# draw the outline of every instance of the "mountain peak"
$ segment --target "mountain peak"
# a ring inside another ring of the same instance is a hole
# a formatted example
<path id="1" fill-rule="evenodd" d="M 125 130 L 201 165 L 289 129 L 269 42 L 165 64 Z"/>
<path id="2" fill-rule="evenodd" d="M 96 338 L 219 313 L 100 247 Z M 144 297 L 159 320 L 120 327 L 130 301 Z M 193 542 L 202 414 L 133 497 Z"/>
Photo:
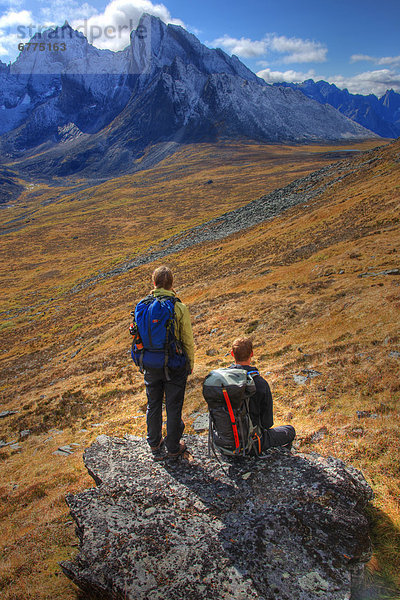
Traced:
<path id="1" fill-rule="evenodd" d="M 252 81 L 258 80 L 257 76 L 236 57 L 230 57 L 220 49 L 211 49 L 204 45 L 195 36 L 180 25 L 166 24 L 159 18 L 143 12 L 136 29 L 131 32 L 131 42 L 129 50 L 130 58 L 130 72 L 138 74 L 149 74 L 160 68 L 171 65 L 176 57 L 181 58 L 185 63 L 194 65 L 198 69 L 209 74 L 214 73 L 226 73 L 236 75 Z"/>

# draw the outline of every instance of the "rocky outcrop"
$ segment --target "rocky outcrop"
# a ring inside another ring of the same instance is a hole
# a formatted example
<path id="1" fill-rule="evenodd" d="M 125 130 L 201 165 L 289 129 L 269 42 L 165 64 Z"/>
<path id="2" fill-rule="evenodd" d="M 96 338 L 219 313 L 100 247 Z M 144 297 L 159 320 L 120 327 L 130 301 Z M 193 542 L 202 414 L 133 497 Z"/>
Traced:
<path id="1" fill-rule="evenodd" d="M 145 440 L 131 436 L 126 439 L 111 438 L 103 435 L 84 453 L 84 463 L 98 486 L 67 498 L 80 540 L 80 552 L 76 559 L 61 563 L 63 571 L 90 597 L 132 600 L 198 600 L 202 599 L 259 600 L 343 600 L 350 597 L 353 577 L 357 577 L 369 555 L 368 523 L 363 510 L 373 494 L 360 472 L 338 460 L 317 455 L 292 454 L 284 450 L 271 450 L 261 459 L 222 459 L 221 463 L 207 455 L 207 443 L 204 437 L 190 436 L 187 441 L 195 457 L 195 462 L 173 461 L 152 462 Z"/>

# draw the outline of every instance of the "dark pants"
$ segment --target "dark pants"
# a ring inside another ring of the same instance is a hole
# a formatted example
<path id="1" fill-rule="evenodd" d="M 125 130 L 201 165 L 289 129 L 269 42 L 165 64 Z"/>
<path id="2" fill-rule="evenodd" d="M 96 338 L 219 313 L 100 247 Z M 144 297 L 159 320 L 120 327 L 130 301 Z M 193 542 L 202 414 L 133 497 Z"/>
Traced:
<path id="1" fill-rule="evenodd" d="M 290 425 L 286 425 L 277 427 L 264 430 L 263 439 L 263 444 L 262 449 L 266 450 L 272 447 L 276 447 L 285 445 L 291 443 L 294 439 L 296 434 L 294 428 Z"/>
<path id="2" fill-rule="evenodd" d="M 185 427 L 181 417 L 183 403 L 187 377 L 187 373 L 186 369 L 177 371 L 170 369 L 170 379 L 168 382 L 163 369 L 155 369 L 145 370 L 144 379 L 146 387 L 147 401 L 147 441 L 150 447 L 155 447 L 160 443 L 162 436 L 162 406 L 164 395 L 167 417 L 167 435 L 165 439 L 167 450 L 171 453 L 175 453 L 179 451 L 179 443 Z"/>

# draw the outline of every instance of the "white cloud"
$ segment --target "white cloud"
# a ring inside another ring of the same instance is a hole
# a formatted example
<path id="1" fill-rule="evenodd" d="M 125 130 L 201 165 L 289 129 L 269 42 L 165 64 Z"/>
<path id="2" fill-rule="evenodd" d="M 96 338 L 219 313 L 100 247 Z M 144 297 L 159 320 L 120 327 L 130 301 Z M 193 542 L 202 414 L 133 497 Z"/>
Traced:
<path id="1" fill-rule="evenodd" d="M 375 60 L 374 57 L 368 55 L 360 54 L 353 54 L 350 59 L 350 61 L 351 63 L 363 61 L 371 61 L 373 62 Z"/>
<path id="2" fill-rule="evenodd" d="M 273 70 L 266 68 L 257 72 L 258 76 L 262 78 L 268 83 L 284 82 L 299 83 L 311 78 L 315 81 L 324 80 L 334 84 L 341 89 L 347 88 L 350 93 L 367 95 L 368 94 L 374 94 L 379 97 L 383 95 L 388 89 L 392 89 L 400 93 L 400 73 L 393 70 L 385 69 L 364 72 L 356 75 L 347 77 L 340 75 L 331 76 L 317 75 L 313 69 L 306 72 L 302 72 L 291 70 L 283 71 Z"/>
<path id="3" fill-rule="evenodd" d="M 367 55 L 361 54 L 355 54 L 351 56 L 350 62 L 355 63 L 353 62 L 366 61 L 373 62 L 377 65 L 400 65 L 400 56 L 388 57 L 375 57 Z"/>
<path id="4" fill-rule="evenodd" d="M 281 54 L 286 54 L 288 55 L 283 57 L 282 62 L 288 63 L 322 62 L 326 61 L 327 48 L 319 42 L 292 37 L 280 36 L 268 34 L 266 39 L 268 48 Z"/>
<path id="5" fill-rule="evenodd" d="M 400 92 L 400 73 L 394 71 L 389 69 L 381 69 L 379 70 L 363 72 L 351 77 L 346 77 L 339 75 L 334 76 L 329 78 L 330 83 L 333 83 L 342 89 L 347 88 L 350 93 L 369 94 L 373 93 L 379 97 L 385 93 L 387 89 L 392 89 L 397 92 Z"/>
<path id="6" fill-rule="evenodd" d="M 285 82 L 295 83 L 302 82 L 307 79 L 316 79 L 316 75 L 314 70 L 310 70 L 307 72 L 298 72 L 293 70 L 281 71 L 272 71 L 269 67 L 258 72 L 257 76 L 263 79 L 268 83 L 272 83 Z M 322 79 L 319 76 L 318 79 Z"/>
<path id="7" fill-rule="evenodd" d="M 395 56 L 397 57 L 385 57 L 379 58 L 376 64 L 379 65 L 400 65 L 400 56 Z"/>
<path id="8" fill-rule="evenodd" d="M 9 11 L 4 15 L 0 16 L 0 28 L 3 29 L 7 27 L 19 26 L 20 25 L 24 26 L 32 23 L 32 13 L 26 9 L 21 11 Z"/>
<path id="9" fill-rule="evenodd" d="M 41 19 L 45 21 L 45 23 L 50 23 L 56 25 L 62 25 L 65 20 L 69 21 L 88 18 L 98 13 L 97 9 L 86 2 L 80 3 L 76 0 L 52 0 L 51 4 L 46 2 L 45 6 L 41 8 L 40 13 Z"/>
<path id="10" fill-rule="evenodd" d="M 154 4 L 149 0 L 112 0 L 105 8 L 103 12 L 89 16 L 83 23 L 81 19 L 75 19 L 71 22 L 71 26 L 78 29 L 84 33 L 87 37 L 89 42 L 93 43 L 96 47 L 116 51 L 123 49 L 130 43 L 130 31 L 137 28 L 142 13 L 146 12 L 159 18 L 166 23 L 170 23 L 185 26 L 181 20 L 172 18 L 168 9 L 162 4 Z"/>
<path id="11" fill-rule="evenodd" d="M 219 47 L 232 54 L 246 58 L 252 58 L 264 55 L 267 51 L 267 47 L 266 40 L 253 41 L 248 38 L 233 38 L 225 34 L 224 36 L 216 39 L 208 44 L 214 47 Z"/>
<path id="12" fill-rule="evenodd" d="M 0 17 L 0 56 L 9 58 L 14 57 L 18 54 L 18 45 L 21 41 L 21 36 L 17 33 L 20 28 L 24 29 L 32 23 L 33 19 L 31 11 L 26 10 L 16 11 L 10 10 Z"/>
<path id="13" fill-rule="evenodd" d="M 285 36 L 279 36 L 275 34 L 267 33 L 262 40 L 252 40 L 248 38 L 234 38 L 227 35 L 216 39 L 209 44 L 215 47 L 221 47 L 231 54 L 235 54 L 244 58 L 252 58 L 262 56 L 268 53 L 272 53 L 281 55 L 278 60 L 286 64 L 293 63 L 320 62 L 326 61 L 327 48 L 319 42 L 297 38 L 289 38 Z"/>
<path id="14" fill-rule="evenodd" d="M 18 48 L 18 44 L 21 43 L 21 37 L 16 33 L 9 33 L 7 34 L 0 30 L 0 56 L 10 57 L 10 55 L 15 56 L 19 53 Z"/>

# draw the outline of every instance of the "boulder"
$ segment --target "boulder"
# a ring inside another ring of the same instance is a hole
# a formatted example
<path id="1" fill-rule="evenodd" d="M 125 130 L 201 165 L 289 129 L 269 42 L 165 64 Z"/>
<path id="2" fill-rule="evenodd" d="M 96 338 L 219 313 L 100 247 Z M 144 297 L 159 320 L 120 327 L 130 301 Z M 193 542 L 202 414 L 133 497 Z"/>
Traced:
<path id="1" fill-rule="evenodd" d="M 326 458 L 314 453 L 307 455 L 274 448 L 261 458 L 216 459 L 208 456 L 206 438 L 194 435 L 185 438 L 196 459 L 190 464 L 182 460 L 153 462 L 145 440 L 132 436 L 122 440 L 102 435 L 84 452 L 84 462 L 97 487 L 66 497 L 71 513 L 76 522 L 81 548 L 75 560 L 60 563 L 64 573 L 84 591 L 87 598 L 138 600 L 318 600 L 342 600 L 351 598 L 352 580 L 359 581 L 363 566 L 370 556 L 368 523 L 364 510 L 373 493 L 359 471 L 334 458 Z"/>

